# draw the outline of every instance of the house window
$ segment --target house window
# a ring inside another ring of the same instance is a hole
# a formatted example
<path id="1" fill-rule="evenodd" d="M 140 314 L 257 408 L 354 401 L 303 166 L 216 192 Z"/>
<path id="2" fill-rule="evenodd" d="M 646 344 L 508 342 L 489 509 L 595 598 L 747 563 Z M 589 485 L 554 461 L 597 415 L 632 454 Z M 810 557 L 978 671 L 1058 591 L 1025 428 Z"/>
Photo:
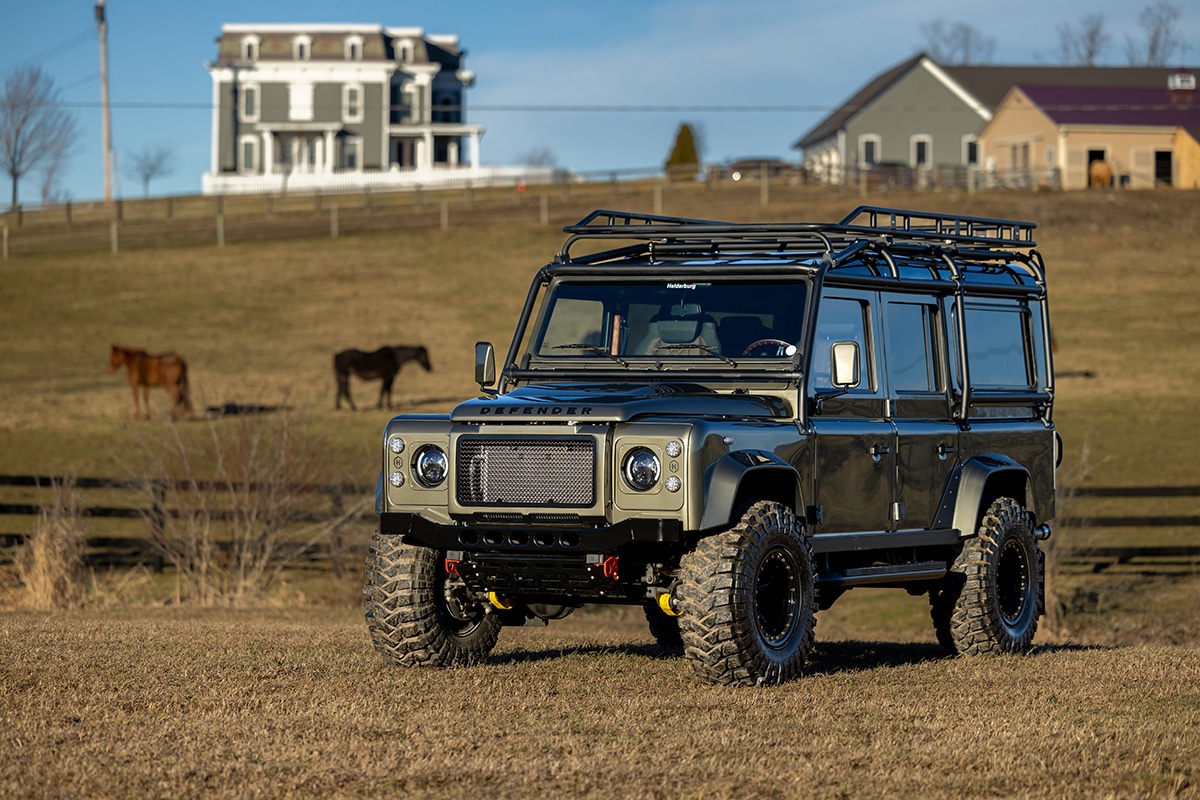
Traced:
<path id="1" fill-rule="evenodd" d="M 978 143 L 974 136 L 969 136 L 963 137 L 963 164 L 970 166 L 976 166 L 979 164 Z"/>
<path id="2" fill-rule="evenodd" d="M 362 61 L 362 39 L 358 37 L 350 37 L 345 40 L 344 52 L 346 60 L 351 61 Z"/>
<path id="3" fill-rule="evenodd" d="M 293 39 L 293 56 L 296 61 L 308 61 L 311 57 L 311 39 L 306 36 L 300 36 Z"/>
<path id="4" fill-rule="evenodd" d="M 342 165 L 343 169 L 357 171 L 361 170 L 362 137 L 348 136 L 343 141 L 343 154 Z"/>
<path id="5" fill-rule="evenodd" d="M 409 40 L 402 40 L 397 47 L 397 58 L 402 63 L 411 63 L 413 59 L 413 43 Z"/>
<path id="6" fill-rule="evenodd" d="M 859 164 L 864 167 L 878 164 L 881 147 L 881 137 L 876 134 L 864 134 L 859 137 Z"/>
<path id="7" fill-rule="evenodd" d="M 240 138 L 239 143 L 239 171 L 256 173 L 260 171 L 259 154 L 259 148 L 260 144 L 257 136 L 247 135 Z"/>
<path id="8" fill-rule="evenodd" d="M 239 119 L 244 122 L 256 122 L 260 119 L 259 87 L 255 84 L 244 84 L 240 86 L 239 109 Z"/>
<path id="9" fill-rule="evenodd" d="M 259 39 L 256 37 L 245 37 L 241 43 L 241 53 L 243 60 L 250 61 L 257 61 L 259 52 Z"/>
<path id="10" fill-rule="evenodd" d="M 313 117 L 313 103 L 314 89 L 313 84 L 289 84 L 289 119 L 295 121 L 311 121 Z"/>
<path id="11" fill-rule="evenodd" d="M 353 123 L 363 122 L 363 87 L 359 84 L 348 84 L 343 87 L 343 97 L 342 117 L 344 122 Z"/>
<path id="12" fill-rule="evenodd" d="M 932 144 L 932 139 L 929 135 L 921 134 L 917 134 L 912 137 L 910 141 L 910 165 L 915 168 L 927 167 L 931 164 Z"/>

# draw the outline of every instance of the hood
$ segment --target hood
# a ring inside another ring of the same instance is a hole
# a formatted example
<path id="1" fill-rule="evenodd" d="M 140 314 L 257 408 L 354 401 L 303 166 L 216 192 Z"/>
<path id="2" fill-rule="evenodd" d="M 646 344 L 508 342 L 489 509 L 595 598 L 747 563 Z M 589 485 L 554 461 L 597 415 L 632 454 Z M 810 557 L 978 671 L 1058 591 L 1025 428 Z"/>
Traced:
<path id="1" fill-rule="evenodd" d="M 451 417 L 454 422 L 478 421 L 482 422 L 508 420 L 524 422 L 556 420 L 580 422 L 621 422 L 648 415 L 659 416 L 687 415 L 700 417 L 773 418 L 790 416 L 789 408 L 776 398 L 747 395 L 720 394 L 699 385 L 678 383 L 594 386 L 564 385 L 525 386 L 500 396 L 479 398 L 462 403 L 453 410 Z"/>

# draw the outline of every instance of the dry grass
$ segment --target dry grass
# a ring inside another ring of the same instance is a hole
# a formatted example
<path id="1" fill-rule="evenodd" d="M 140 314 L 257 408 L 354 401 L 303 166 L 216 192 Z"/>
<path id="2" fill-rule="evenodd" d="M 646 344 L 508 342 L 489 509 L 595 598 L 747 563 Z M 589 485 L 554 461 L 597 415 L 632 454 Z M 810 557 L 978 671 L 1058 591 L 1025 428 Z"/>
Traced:
<path id="1" fill-rule="evenodd" d="M 658 656 L 635 612 L 607 610 L 570 618 L 551 630 L 507 630 L 490 665 L 454 671 L 390 670 L 370 649 L 358 615 L 325 611 L 264 613 L 162 612 L 0 616 L 0 746 L 8 755 L 0 769 L 0 796 L 343 797 L 850 797 L 1196 797 L 1200 783 L 1200 665 L 1194 650 L 1162 646 L 1125 648 L 1044 647 L 1028 657 L 944 660 L 933 645 L 844 640 L 822 644 L 804 680 L 781 687 L 753 690 L 699 686 L 683 660 Z"/>
<path id="2" fill-rule="evenodd" d="M 16 572 L 26 589 L 26 602 L 31 608 L 42 611 L 76 608 L 83 603 L 87 589 L 87 574 L 84 557 L 89 525 L 82 512 L 80 500 L 72 478 L 53 479 L 50 489 L 51 502 L 43 507 L 24 546 L 17 550 Z"/>

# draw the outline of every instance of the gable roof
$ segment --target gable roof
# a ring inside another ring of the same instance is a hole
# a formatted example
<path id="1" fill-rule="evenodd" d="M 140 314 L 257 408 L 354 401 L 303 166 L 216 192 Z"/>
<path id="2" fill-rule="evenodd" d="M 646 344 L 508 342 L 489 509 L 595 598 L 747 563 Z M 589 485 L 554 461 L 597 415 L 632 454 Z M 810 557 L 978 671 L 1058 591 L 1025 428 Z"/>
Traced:
<path id="1" fill-rule="evenodd" d="M 940 66 L 930 60 L 933 70 L 951 83 L 957 94 L 974 98 L 978 105 L 989 110 L 995 109 L 1013 86 L 1050 85 L 1064 87 L 1134 87 L 1166 89 L 1168 78 L 1177 69 L 1162 67 L 1074 67 L 1052 66 Z M 820 121 L 791 146 L 800 149 L 807 148 L 837 133 L 853 115 L 889 89 L 902 77 L 919 66 L 926 57 L 924 53 L 919 54 L 878 75 L 861 88 L 849 99 Z"/>
<path id="2" fill-rule="evenodd" d="M 1057 125 L 1093 125 L 1183 127 L 1200 126 L 1200 106 L 1194 97 L 1185 105 L 1173 101 L 1171 94 L 1166 88 L 1117 87 L 1023 86 L 1017 88 Z"/>

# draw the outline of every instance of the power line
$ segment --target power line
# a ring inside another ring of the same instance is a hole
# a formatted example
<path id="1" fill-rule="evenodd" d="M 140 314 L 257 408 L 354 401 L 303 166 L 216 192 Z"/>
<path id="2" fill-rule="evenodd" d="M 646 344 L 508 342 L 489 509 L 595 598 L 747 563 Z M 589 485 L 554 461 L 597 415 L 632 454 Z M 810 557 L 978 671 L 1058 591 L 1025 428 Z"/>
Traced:
<path id="1" fill-rule="evenodd" d="M 42 50 L 32 56 L 0 70 L 0 75 L 6 76 L 17 69 L 27 66 L 31 66 L 43 61 L 47 61 L 65 53 L 84 41 L 90 40 L 95 36 L 94 28 L 89 28 L 63 41 Z"/>

